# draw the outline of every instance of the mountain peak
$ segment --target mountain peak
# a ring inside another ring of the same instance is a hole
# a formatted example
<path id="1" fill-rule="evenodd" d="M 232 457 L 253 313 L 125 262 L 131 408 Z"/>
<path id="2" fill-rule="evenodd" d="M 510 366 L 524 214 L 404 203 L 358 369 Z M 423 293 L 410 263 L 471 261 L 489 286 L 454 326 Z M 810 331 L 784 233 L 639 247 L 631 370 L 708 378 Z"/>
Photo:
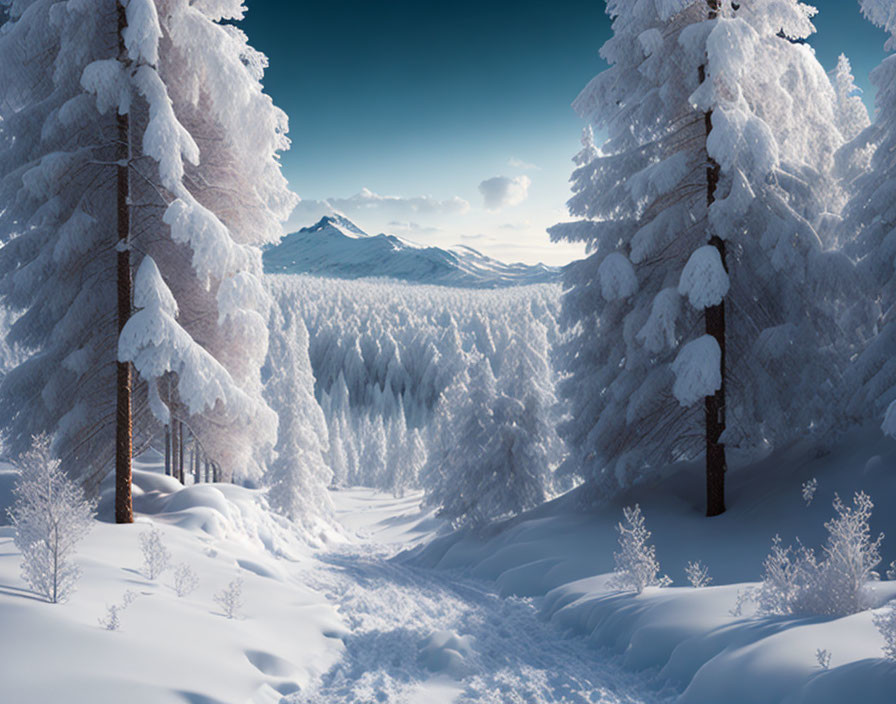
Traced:
<path id="1" fill-rule="evenodd" d="M 265 250 L 263 257 L 265 270 L 270 273 L 312 274 L 345 279 L 382 277 L 411 282 L 473 288 L 494 288 L 524 284 L 558 282 L 561 270 L 543 265 L 505 264 L 467 247 L 442 248 L 421 245 L 390 234 L 370 236 L 347 218 L 338 214 L 323 216 L 316 224 L 285 236 L 280 244 Z"/>
<path id="2" fill-rule="evenodd" d="M 360 236 L 365 237 L 369 235 L 362 230 L 350 220 L 344 216 L 337 213 L 333 214 L 324 216 L 315 224 L 309 227 L 302 228 L 301 232 L 319 232 L 327 228 L 337 229 L 344 234 L 354 237 Z"/>

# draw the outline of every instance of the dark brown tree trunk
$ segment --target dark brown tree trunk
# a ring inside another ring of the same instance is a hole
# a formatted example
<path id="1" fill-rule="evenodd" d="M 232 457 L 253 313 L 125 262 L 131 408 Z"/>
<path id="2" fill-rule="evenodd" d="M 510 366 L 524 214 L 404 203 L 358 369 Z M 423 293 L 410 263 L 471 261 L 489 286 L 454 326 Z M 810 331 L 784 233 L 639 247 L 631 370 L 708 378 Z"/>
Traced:
<path id="1" fill-rule="evenodd" d="M 725 300 L 719 304 L 705 309 L 705 332 L 716 340 L 721 351 L 721 386 L 714 395 L 705 397 L 706 471 L 706 515 L 710 517 L 725 513 L 725 476 L 727 468 L 725 447 L 720 439 L 726 427 L 726 337 Z M 713 205 L 721 171 L 718 163 L 707 155 L 707 207 Z M 717 249 L 726 272 L 728 271 L 725 241 L 713 233 L 708 243 Z M 709 9 L 708 20 L 717 19 L 720 9 L 720 0 L 706 0 Z M 707 140 L 712 130 L 712 110 L 704 115 Z M 700 66 L 700 82 L 706 81 L 706 67 Z"/>
<path id="2" fill-rule="evenodd" d="M 171 474 L 171 437 L 170 422 L 165 425 L 164 431 L 165 447 L 164 455 L 165 453 L 165 475 L 167 476 Z"/>
<path id="3" fill-rule="evenodd" d="M 129 250 L 130 217 L 129 206 L 129 116 L 118 114 L 117 119 L 118 134 L 117 155 L 117 223 L 118 227 L 117 266 L 117 291 L 118 329 L 119 335 L 131 315 L 131 274 Z M 116 434 L 115 523 L 133 523 L 133 516 L 131 484 L 132 480 L 132 393 L 131 366 L 129 362 L 117 362 Z M 117 14 L 119 45 L 119 60 L 124 61 L 126 57 L 123 34 L 126 24 L 125 6 L 118 2 Z"/>

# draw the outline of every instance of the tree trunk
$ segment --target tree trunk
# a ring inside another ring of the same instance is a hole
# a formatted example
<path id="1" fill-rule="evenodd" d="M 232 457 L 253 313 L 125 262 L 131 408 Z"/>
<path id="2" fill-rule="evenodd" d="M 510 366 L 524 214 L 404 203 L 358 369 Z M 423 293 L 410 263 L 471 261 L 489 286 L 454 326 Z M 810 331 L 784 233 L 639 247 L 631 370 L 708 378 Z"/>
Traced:
<path id="1" fill-rule="evenodd" d="M 119 335 L 131 315 L 131 274 L 129 250 L 130 215 L 129 208 L 129 116 L 118 114 L 117 119 L 118 134 L 117 155 L 117 223 L 118 227 L 117 266 L 117 291 L 118 329 Z M 131 484 L 132 480 L 132 393 L 131 366 L 129 362 L 117 362 L 115 503 L 115 523 L 133 523 L 133 516 Z M 126 24 L 126 14 L 124 6 L 119 1 L 117 9 L 119 60 L 124 61 L 126 57 L 123 34 Z"/>
<path id="2" fill-rule="evenodd" d="M 716 340 L 721 351 L 721 384 L 715 395 L 705 397 L 706 471 L 706 514 L 710 517 L 725 513 L 725 476 L 727 468 L 725 446 L 720 440 L 726 426 L 726 337 L 725 300 L 719 304 L 705 309 L 705 332 Z M 714 202 L 720 175 L 720 165 L 707 155 L 707 203 L 708 209 Z M 712 234 L 708 243 L 718 250 L 724 269 L 728 271 L 725 242 L 716 234 Z M 706 0 L 709 9 L 708 20 L 718 19 L 720 0 Z M 704 114 L 707 140 L 712 130 L 712 110 Z M 700 66 L 700 83 L 706 81 L 706 67 Z"/>
<path id="3" fill-rule="evenodd" d="M 165 475 L 168 476 L 171 474 L 171 439 L 170 420 L 169 423 L 165 425 L 164 431 L 165 447 L 164 453 L 165 467 Z"/>
<path id="4" fill-rule="evenodd" d="M 178 466 L 178 480 L 183 484 L 185 479 L 184 474 L 184 423 L 179 421 L 178 424 L 178 456 L 177 460 Z"/>

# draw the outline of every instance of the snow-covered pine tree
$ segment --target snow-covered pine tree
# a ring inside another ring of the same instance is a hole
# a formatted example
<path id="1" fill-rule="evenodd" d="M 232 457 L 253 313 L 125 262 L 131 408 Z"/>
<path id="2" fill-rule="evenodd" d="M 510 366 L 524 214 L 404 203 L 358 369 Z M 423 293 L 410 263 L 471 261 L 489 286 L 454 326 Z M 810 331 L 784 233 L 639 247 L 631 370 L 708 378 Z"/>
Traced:
<path id="1" fill-rule="evenodd" d="M 850 61 L 844 53 L 838 57 L 838 62 L 835 68 L 829 74 L 835 93 L 835 123 L 844 140 L 849 141 L 854 139 L 870 125 L 871 121 L 864 103 L 861 97 L 861 89 L 856 85 Z"/>
<path id="2" fill-rule="evenodd" d="M 843 141 L 834 123 L 834 90 L 810 48 L 796 41 L 812 33 L 811 9 L 796 0 L 746 0 L 736 4 L 711 0 L 652 2 L 608 1 L 614 34 L 601 50 L 611 67 L 591 81 L 575 102 L 576 109 L 606 140 L 597 149 L 587 128 L 574 175 L 570 213 L 583 219 L 551 228 L 553 239 L 585 242 L 591 256 L 568 267 L 562 321 L 572 335 L 559 349 L 559 364 L 568 375 L 559 390 L 570 403 L 570 418 L 559 427 L 571 451 L 565 467 L 582 474 L 603 494 L 616 492 L 656 466 L 707 454 L 707 513 L 724 511 L 725 443 L 750 448 L 824 426 L 824 397 L 837 373 L 831 350 L 836 287 L 821 283 L 847 268 L 843 258 L 827 253 L 815 225 L 823 220 L 826 206 L 840 198 L 832 173 L 834 153 Z"/>
<path id="3" fill-rule="evenodd" d="M 550 348 L 547 342 L 547 329 L 538 320 L 529 320 L 520 333 L 512 337 L 504 354 L 503 369 L 498 381 L 499 399 L 495 409 L 498 448 L 496 454 L 505 458 L 497 463 L 497 470 L 492 480 L 506 492 L 505 504 L 517 512 L 531 508 L 543 502 L 552 490 L 552 473 L 561 460 L 563 453 L 562 442 L 556 432 L 558 403 L 555 394 L 553 372 L 546 354 Z"/>
<path id="4" fill-rule="evenodd" d="M 303 322 L 290 311 L 272 307 L 271 341 L 266 368 L 265 398 L 279 416 L 276 458 L 271 462 L 264 479 L 268 490 L 268 500 L 273 508 L 313 532 L 319 520 L 330 515 L 332 506 L 327 489 L 334 475 L 323 459 L 329 451 L 326 422 L 314 395 L 314 380 L 308 355 L 308 334 Z"/>
<path id="5" fill-rule="evenodd" d="M 857 259 L 864 298 L 872 303 L 863 320 L 869 333 L 867 343 L 850 368 L 848 375 L 849 400 L 848 411 L 858 421 L 884 418 L 883 430 L 896 437 L 896 323 L 896 218 L 893 207 L 896 202 L 896 55 L 891 54 L 871 73 L 871 81 L 878 90 L 875 101 L 876 117 L 874 124 L 856 139 L 860 147 L 867 145 L 874 150 L 870 169 L 853 182 L 853 194 L 845 210 L 843 238 L 849 241 L 848 251 Z M 891 35 L 885 47 L 891 52 L 896 50 L 896 3 L 892 0 L 860 0 L 861 8 L 868 19 Z"/>
<path id="6" fill-rule="evenodd" d="M 443 397 L 426 464 L 421 474 L 428 504 L 439 507 L 439 514 L 459 525 L 465 524 L 479 526 L 491 520 L 519 513 L 544 501 L 550 488 L 552 455 L 556 453 L 555 437 L 544 406 L 550 394 L 537 387 L 540 382 L 536 357 L 521 347 L 516 349 L 509 348 L 506 360 L 507 378 L 501 389 L 485 356 L 476 357 L 469 370 L 458 375 Z M 528 380 L 523 378 L 528 369 L 535 373 Z"/>
<path id="7" fill-rule="evenodd" d="M 7 376 L 0 390 L 0 412 L 13 453 L 22 450 L 35 432 L 50 431 L 65 469 L 95 488 L 111 464 L 115 448 L 117 287 L 109 272 L 124 255 L 136 251 L 154 258 L 177 302 L 184 330 L 220 363 L 254 406 L 251 418 L 239 417 L 220 398 L 188 422 L 213 460 L 222 466 L 225 475 L 259 476 L 263 447 L 274 443 L 272 415 L 261 399 L 259 369 L 266 354 L 266 296 L 259 282 L 260 257 L 254 245 L 276 239 L 294 201 L 279 170 L 277 152 L 287 147 L 285 117 L 262 92 L 260 81 L 265 61 L 228 20 L 241 18 L 245 9 L 239 0 L 193 3 L 182 0 L 101 0 L 95 4 L 26 0 L 10 5 L 10 17 L 0 38 L 0 57 L 7 69 L 0 78 L 0 194 L 7 205 L 0 215 L 0 266 L 5 304 L 24 311 L 10 335 L 35 353 Z M 180 418 L 186 404 L 176 376 L 168 371 L 160 384 L 138 384 L 133 403 L 136 451 L 160 431 L 149 409 L 160 401 Z M 119 245 L 119 172 L 127 164 L 129 240 Z M 126 115 L 127 152 L 121 157 L 123 119 Z M 127 10 L 121 33 L 120 6 Z"/>
<path id="8" fill-rule="evenodd" d="M 495 432 L 493 409 L 497 399 L 496 381 L 488 360 L 480 355 L 472 363 L 469 371 L 459 374 L 443 396 L 437 421 L 433 430 L 433 443 L 423 475 L 427 503 L 439 508 L 439 514 L 458 524 L 480 524 L 494 514 L 495 507 L 487 503 L 496 497 L 482 493 L 480 486 L 493 470 L 488 456 Z"/>

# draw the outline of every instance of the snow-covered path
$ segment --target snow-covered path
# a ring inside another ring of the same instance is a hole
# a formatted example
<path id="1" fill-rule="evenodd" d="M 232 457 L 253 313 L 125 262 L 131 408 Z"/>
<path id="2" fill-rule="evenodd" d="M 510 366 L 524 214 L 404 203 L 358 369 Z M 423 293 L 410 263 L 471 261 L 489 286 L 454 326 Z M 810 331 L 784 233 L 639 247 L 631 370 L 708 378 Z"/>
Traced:
<path id="1" fill-rule="evenodd" d="M 319 565 L 308 575 L 313 588 L 321 590 L 337 606 L 349 630 L 343 659 L 322 678 L 313 691 L 304 691 L 289 701 L 299 704 L 352 702 L 501 703 L 626 703 L 659 701 L 656 694 L 640 684 L 637 677 L 624 671 L 581 638 L 568 636 L 540 619 L 531 600 L 497 597 L 484 585 L 447 572 L 420 569 L 388 559 L 415 537 L 407 531 L 416 515 L 414 500 L 400 501 L 352 491 L 343 514 L 353 528 L 361 528 L 362 538 L 338 550 L 319 555 Z"/>

